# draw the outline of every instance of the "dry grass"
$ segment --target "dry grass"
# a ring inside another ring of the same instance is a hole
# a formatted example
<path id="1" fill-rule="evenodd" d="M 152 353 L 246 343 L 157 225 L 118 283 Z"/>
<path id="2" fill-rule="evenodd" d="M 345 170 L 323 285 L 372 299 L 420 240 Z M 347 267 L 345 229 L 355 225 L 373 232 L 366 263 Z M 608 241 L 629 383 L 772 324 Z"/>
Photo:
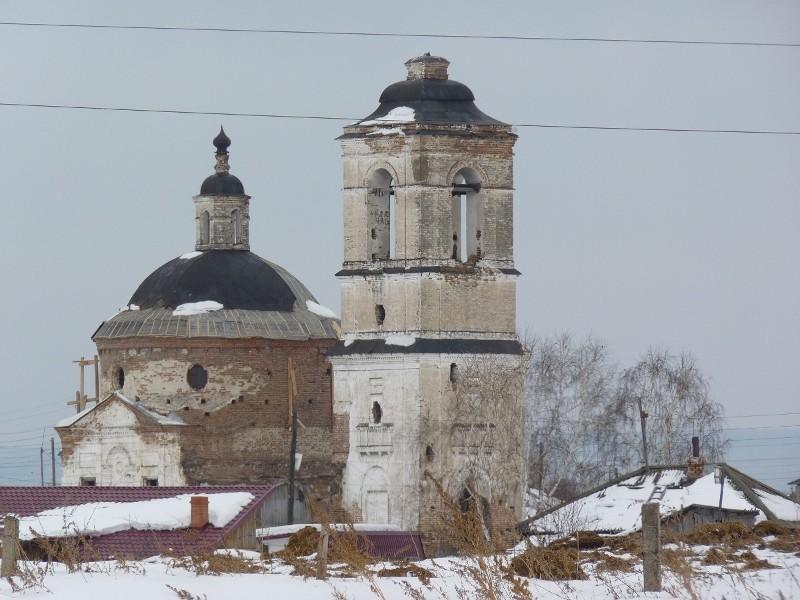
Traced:
<path id="1" fill-rule="evenodd" d="M 576 531 L 568 536 L 555 540 L 549 544 L 549 548 L 572 548 L 578 550 L 584 550 L 600 548 L 606 545 L 605 539 L 597 533 L 592 531 Z"/>
<path id="2" fill-rule="evenodd" d="M 236 553 L 221 553 L 217 554 L 201 554 L 185 557 L 171 557 L 170 566 L 183 569 L 201 575 L 241 574 L 265 572 L 265 567 L 260 563 L 251 561 Z"/>
<path id="3" fill-rule="evenodd" d="M 633 533 L 621 536 L 603 536 L 604 543 L 609 549 L 617 553 L 624 554 L 629 554 L 635 556 L 641 556 L 643 552 L 642 537 L 641 533 Z"/>
<path id="4" fill-rule="evenodd" d="M 789 537 L 796 535 L 789 529 L 777 523 L 765 520 L 758 523 L 751 529 L 753 533 L 762 537 L 770 536 Z"/>
<path id="5" fill-rule="evenodd" d="M 554 581 L 573 580 L 584 580 L 589 578 L 580 566 L 580 552 L 574 549 L 566 548 L 553 548 L 529 547 L 525 552 L 515 557 L 511 562 L 511 569 L 518 576 Z"/>
<path id="6" fill-rule="evenodd" d="M 307 526 L 302 528 L 288 538 L 285 548 L 275 553 L 275 556 L 283 558 L 295 558 L 308 556 L 316 552 L 318 542 L 319 534 L 315 527 Z"/>
<path id="7" fill-rule="evenodd" d="M 679 540 L 692 545 L 711 545 L 724 544 L 734 548 L 740 548 L 762 542 L 762 536 L 749 529 L 740 520 L 720 523 L 709 523 L 695 526 L 691 532 L 678 536 Z"/>
<path id="8" fill-rule="evenodd" d="M 416 564 L 410 563 L 405 563 L 389 568 L 385 568 L 381 569 L 377 572 L 377 576 L 382 577 L 416 577 L 422 584 L 427 586 L 430 582 L 431 578 L 435 576 L 433 572 Z"/>
<path id="9" fill-rule="evenodd" d="M 620 573 L 632 572 L 636 564 L 638 564 L 638 560 L 631 558 L 623 558 L 606 552 L 592 551 L 582 555 L 584 559 L 595 563 L 595 572 Z"/>

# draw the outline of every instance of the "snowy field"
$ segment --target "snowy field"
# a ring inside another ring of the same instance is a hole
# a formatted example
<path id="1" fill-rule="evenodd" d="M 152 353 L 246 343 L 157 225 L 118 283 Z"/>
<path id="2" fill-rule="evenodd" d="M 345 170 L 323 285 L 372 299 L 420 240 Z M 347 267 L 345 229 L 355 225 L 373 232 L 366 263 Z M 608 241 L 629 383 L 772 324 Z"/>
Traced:
<path id="1" fill-rule="evenodd" d="M 23 574 L 0 582 L 0 598 L 56 598 L 60 600 L 88 600 L 113 598 L 117 600 L 176 600 L 193 600 L 291 598 L 296 600 L 337 598 L 349 600 L 419 598 L 451 599 L 492 597 L 488 592 L 475 590 L 475 580 L 466 575 L 467 569 L 478 566 L 476 562 L 466 559 L 446 559 L 428 560 L 417 564 L 434 574 L 426 586 L 416 577 L 386 577 L 376 575 L 380 569 L 395 566 L 385 563 L 370 566 L 368 575 L 343 577 L 335 565 L 331 565 L 332 576 L 323 581 L 292 574 L 294 568 L 277 560 L 263 561 L 254 553 L 244 553 L 240 562 L 260 570 L 256 573 L 203 573 L 204 568 L 162 557 L 127 563 L 107 562 L 78 564 L 71 573 L 63 564 L 22 563 Z M 745 560 L 724 565 L 701 565 L 702 557 L 708 556 L 710 547 L 684 547 L 676 550 L 693 552 L 698 558 L 691 561 L 692 576 L 666 570 L 662 592 L 642 592 L 641 562 L 635 561 L 631 571 L 598 571 L 598 562 L 586 561 L 581 564 L 589 579 L 581 581 L 556 582 L 519 578 L 535 599 L 612 600 L 634 598 L 660 599 L 673 598 L 695 598 L 704 600 L 763 599 L 800 599 L 800 558 L 796 551 L 777 551 L 770 549 L 771 538 L 764 538 L 765 543 L 737 551 L 742 557 L 749 556 L 751 561 L 766 560 L 772 567 L 749 569 Z M 507 579 L 490 575 L 485 579 L 499 586 L 497 598 L 516 598 Z M 312 556 L 305 560 L 312 569 L 314 564 Z"/>

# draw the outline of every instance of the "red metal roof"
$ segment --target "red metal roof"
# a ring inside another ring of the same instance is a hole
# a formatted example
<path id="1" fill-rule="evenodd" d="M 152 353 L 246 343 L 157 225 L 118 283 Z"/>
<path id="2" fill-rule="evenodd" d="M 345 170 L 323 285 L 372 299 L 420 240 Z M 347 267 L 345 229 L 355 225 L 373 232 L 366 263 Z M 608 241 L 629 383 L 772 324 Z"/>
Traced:
<path id="1" fill-rule="evenodd" d="M 224 534 L 237 528 L 241 522 L 259 508 L 276 486 L 203 486 L 181 487 L 103 487 L 82 486 L 78 487 L 0 487 L 0 516 L 8 513 L 20 516 L 32 516 L 46 510 L 95 502 L 133 502 L 173 497 L 184 494 L 201 495 L 230 492 L 249 492 L 255 497 L 225 527 L 217 528 L 210 524 L 200 529 L 158 530 L 127 530 L 88 538 L 89 545 L 81 543 L 81 555 L 86 560 L 103 560 L 113 557 L 139 559 L 165 553 L 171 551 L 180 556 L 210 552 L 222 546 Z"/>

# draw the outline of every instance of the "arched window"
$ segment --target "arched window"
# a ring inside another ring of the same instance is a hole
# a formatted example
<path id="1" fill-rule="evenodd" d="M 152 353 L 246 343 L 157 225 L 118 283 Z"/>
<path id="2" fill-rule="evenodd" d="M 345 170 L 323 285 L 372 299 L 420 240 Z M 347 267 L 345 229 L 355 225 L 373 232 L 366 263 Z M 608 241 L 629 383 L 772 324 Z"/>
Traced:
<path id="1" fill-rule="evenodd" d="M 481 246 L 480 242 L 483 225 L 483 204 L 481 194 L 481 183 L 479 175 L 473 169 L 465 168 L 459 171 L 453 179 L 452 198 L 452 232 L 453 246 L 452 259 L 464 262 L 481 260 Z"/>
<path id="2" fill-rule="evenodd" d="M 205 245 L 209 244 L 210 240 L 210 230 L 209 213 L 207 210 L 203 210 L 200 216 L 200 244 Z"/>
<path id="3" fill-rule="evenodd" d="M 241 214 L 238 209 L 234 209 L 231 213 L 231 223 L 233 240 L 233 244 L 236 245 L 242 243 L 242 225 Z"/>
<path id="4" fill-rule="evenodd" d="M 368 193 L 369 211 L 368 217 L 369 249 L 368 254 L 372 260 L 385 260 L 394 258 L 395 250 L 395 232 L 394 228 L 395 214 L 395 208 L 394 183 L 390 174 L 384 169 L 378 169 L 370 176 Z"/>

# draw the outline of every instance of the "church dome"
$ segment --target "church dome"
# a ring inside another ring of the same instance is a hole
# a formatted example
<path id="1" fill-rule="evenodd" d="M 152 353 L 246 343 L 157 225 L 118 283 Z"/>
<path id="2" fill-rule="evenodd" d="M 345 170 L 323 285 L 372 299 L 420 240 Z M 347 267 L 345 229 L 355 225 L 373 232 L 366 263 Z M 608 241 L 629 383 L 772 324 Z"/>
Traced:
<path id="1" fill-rule="evenodd" d="M 165 308 L 174 309 L 183 304 L 211 300 L 223 305 L 226 309 L 291 311 L 297 300 L 314 299 L 301 282 L 282 268 L 248 251 L 226 250 L 211 250 L 211 251 L 191 253 L 172 260 L 158 268 L 146 278 L 134 293 L 129 303 L 143 308 Z"/>
<path id="2" fill-rule="evenodd" d="M 245 193 L 242 182 L 235 176 L 228 173 L 220 173 L 209 176 L 205 179 L 201 186 L 200 195 L 216 195 L 225 196 L 244 195 Z"/>
<path id="3" fill-rule="evenodd" d="M 505 125 L 503 123 L 490 117 L 478 109 L 474 102 L 475 98 L 473 92 L 464 84 L 448 79 L 447 68 L 450 62 L 443 58 L 427 54 L 411 59 L 405 63 L 409 73 L 406 80 L 397 82 L 387 87 L 379 98 L 380 105 L 375 111 L 360 122 L 384 121 L 389 124 L 392 120 L 391 110 L 404 108 L 414 109 L 414 122 L 449 124 L 478 124 Z"/>
<path id="4" fill-rule="evenodd" d="M 167 262 L 148 276 L 133 294 L 126 308 L 99 327 L 92 339 L 134 337 L 187 337 L 258 338 L 296 340 L 338 338 L 333 319 L 320 313 L 324 312 L 308 289 L 296 278 L 283 268 L 248 251 L 226 250 L 213 250 L 191 253 Z M 200 306 L 209 302 L 221 308 L 186 310 L 186 305 Z"/>

